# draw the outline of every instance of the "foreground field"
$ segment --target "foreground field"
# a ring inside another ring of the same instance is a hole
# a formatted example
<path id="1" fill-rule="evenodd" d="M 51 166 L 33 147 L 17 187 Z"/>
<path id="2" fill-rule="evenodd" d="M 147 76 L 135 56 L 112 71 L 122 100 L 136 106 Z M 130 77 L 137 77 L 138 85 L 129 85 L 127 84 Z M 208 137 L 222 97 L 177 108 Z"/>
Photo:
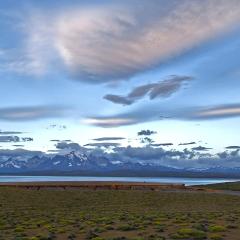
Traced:
<path id="1" fill-rule="evenodd" d="M 177 193 L 165 192 L 143 191 L 133 190 L 129 191 L 103 190 L 32 190 L 9 188 L 4 187 L 0 189 L 0 240 L 6 240 L 10 239 L 29 240 L 64 239 L 121 240 L 127 239 L 136 240 L 191 239 L 207 239 L 218 240 L 222 239 L 233 240 L 239 240 L 240 232 L 240 197 L 219 194 L 197 193 Z"/>

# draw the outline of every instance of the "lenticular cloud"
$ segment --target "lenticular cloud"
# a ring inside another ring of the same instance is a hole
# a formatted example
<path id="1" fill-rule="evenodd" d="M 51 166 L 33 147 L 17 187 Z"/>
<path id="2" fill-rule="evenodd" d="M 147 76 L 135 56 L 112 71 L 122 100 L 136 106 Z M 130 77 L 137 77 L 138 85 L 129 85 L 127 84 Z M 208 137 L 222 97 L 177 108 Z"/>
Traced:
<path id="1" fill-rule="evenodd" d="M 154 68 L 167 59 L 174 57 L 228 30 L 231 24 L 240 20 L 240 2 L 235 0 L 226 1 L 224 0 L 214 0 L 192 1 L 188 0 L 178 1 L 173 0 L 168 2 L 160 0 L 147 0 L 141 2 L 141 6 L 135 1 L 129 4 L 122 3 L 117 5 L 112 2 L 112 5 L 93 7 L 84 10 L 78 9 L 68 11 L 56 18 L 54 44 L 60 55 L 67 69 L 75 78 L 92 83 L 103 83 L 122 80 L 129 78 L 135 75 Z"/>

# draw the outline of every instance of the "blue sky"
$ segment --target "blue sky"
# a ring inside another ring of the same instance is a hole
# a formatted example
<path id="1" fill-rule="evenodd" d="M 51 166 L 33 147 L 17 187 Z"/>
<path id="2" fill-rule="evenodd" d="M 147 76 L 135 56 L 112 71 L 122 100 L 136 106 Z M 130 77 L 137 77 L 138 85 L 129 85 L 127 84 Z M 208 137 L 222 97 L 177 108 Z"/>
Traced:
<path id="1" fill-rule="evenodd" d="M 48 0 L 39 1 L 33 0 L 20 1 L 6 0 L 0 2 L 0 72 L 1 90 L 0 113 L 0 149 L 10 149 L 21 148 L 41 151 L 56 150 L 54 139 L 59 141 L 70 140 L 81 145 L 92 143 L 94 138 L 107 137 L 123 137 L 122 146 L 130 145 L 137 147 L 144 145 L 137 133 L 147 128 L 158 133 L 151 136 L 155 144 L 172 143 L 168 148 L 183 150 L 186 146 L 178 146 L 179 143 L 196 142 L 194 146 L 202 146 L 209 149 L 208 153 L 215 154 L 225 151 L 227 146 L 240 146 L 240 136 L 238 132 L 240 120 L 240 69 L 239 65 L 240 47 L 240 2 L 236 0 L 207 0 L 197 1 L 185 0 L 99 1 L 72 1 L 62 0 L 57 2 Z M 3 136 L 20 136 L 20 141 L 7 139 Z M 23 137 L 32 137 L 32 141 L 22 141 Z"/>

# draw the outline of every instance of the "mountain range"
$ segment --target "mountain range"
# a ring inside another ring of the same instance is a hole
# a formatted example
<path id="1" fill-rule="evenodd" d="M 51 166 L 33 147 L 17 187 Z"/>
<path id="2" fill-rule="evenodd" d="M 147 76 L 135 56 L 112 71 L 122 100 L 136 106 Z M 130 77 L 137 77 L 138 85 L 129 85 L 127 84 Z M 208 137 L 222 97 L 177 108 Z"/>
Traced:
<path id="1" fill-rule="evenodd" d="M 15 174 L 38 175 L 67 175 L 100 176 L 130 176 L 159 177 L 163 176 L 182 177 L 228 177 L 236 178 L 240 177 L 240 168 L 228 168 L 219 166 L 219 167 L 201 169 L 187 168 L 176 168 L 168 166 L 145 164 L 128 162 L 112 161 L 103 156 L 87 155 L 83 153 L 78 153 L 73 151 L 65 155 L 45 156 L 36 156 L 26 159 L 15 157 L 10 157 L 9 159 L 5 160 L 0 163 L 0 174 Z"/>

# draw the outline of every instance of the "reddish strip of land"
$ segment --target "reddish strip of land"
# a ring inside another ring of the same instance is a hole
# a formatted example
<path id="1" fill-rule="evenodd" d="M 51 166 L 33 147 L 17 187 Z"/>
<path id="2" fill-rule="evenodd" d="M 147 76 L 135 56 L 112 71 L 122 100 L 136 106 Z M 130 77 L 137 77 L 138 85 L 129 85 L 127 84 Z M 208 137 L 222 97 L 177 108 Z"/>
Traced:
<path id="1" fill-rule="evenodd" d="M 174 184 L 168 183 L 170 184 L 149 183 L 143 182 L 145 183 L 133 182 L 14 182 L 12 183 L 0 183 L 0 187 L 13 187 L 31 189 L 39 189 L 37 190 L 44 189 L 91 189 L 96 190 L 100 189 L 119 190 L 174 190 L 184 190 L 189 189 L 183 184 Z"/>
<path id="2" fill-rule="evenodd" d="M 218 192 L 220 191 L 201 188 L 197 187 L 185 186 L 185 184 L 178 184 L 166 183 L 164 184 L 160 183 L 138 182 L 117 182 L 101 181 L 103 182 L 97 181 L 80 181 L 78 182 L 74 181 L 53 182 L 49 181 L 47 182 L 20 182 L 4 183 L 0 183 L 0 187 L 9 187 L 38 190 L 45 189 L 60 189 L 64 190 L 77 189 L 82 190 L 86 189 L 95 190 L 140 190 L 163 191 L 191 191 L 191 192 L 195 191 L 214 192 Z"/>

